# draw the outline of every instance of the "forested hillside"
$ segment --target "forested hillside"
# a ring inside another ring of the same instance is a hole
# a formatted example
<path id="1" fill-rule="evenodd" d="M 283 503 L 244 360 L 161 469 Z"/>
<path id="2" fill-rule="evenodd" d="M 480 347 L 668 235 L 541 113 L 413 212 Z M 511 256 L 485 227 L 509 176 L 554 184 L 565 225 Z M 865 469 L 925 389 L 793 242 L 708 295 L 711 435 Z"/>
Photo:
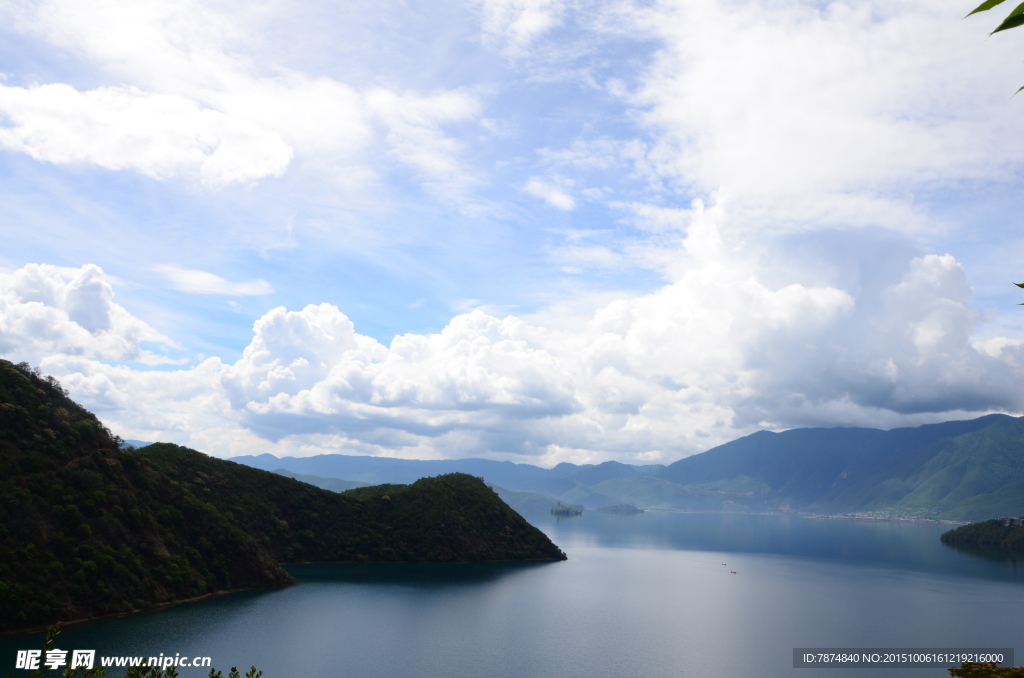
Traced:
<path id="1" fill-rule="evenodd" d="M 779 433 L 761 432 L 669 466 L 660 476 L 682 486 L 692 496 L 680 499 L 677 504 L 707 505 L 709 490 L 733 494 L 725 500 L 753 507 L 797 509 L 821 513 L 870 513 L 909 516 L 924 516 L 974 520 L 1024 512 L 1024 420 L 1001 415 L 992 415 L 973 420 L 886 431 L 867 429 L 801 429 Z"/>
<path id="2" fill-rule="evenodd" d="M 564 555 L 545 535 L 525 521 L 478 478 L 459 473 L 421 479 L 409 485 L 384 485 L 356 488 L 338 494 L 272 473 L 217 459 L 189 449 L 159 442 L 137 452 L 149 465 L 175 479 L 184 488 L 220 511 L 282 562 L 478 562 L 482 561 L 563 559 Z"/>
<path id="3" fill-rule="evenodd" d="M 460 562 L 485 560 L 564 559 L 564 553 L 505 504 L 477 478 L 457 474 L 399 487 L 362 488 L 351 494 L 336 494 L 290 479 L 167 444 L 125 450 L 96 417 L 71 401 L 55 380 L 42 378 L 27 367 L 0 360 L 0 631 L 131 611 L 228 590 L 285 586 L 291 581 L 281 563 L 330 560 L 368 562 Z"/>
<path id="4" fill-rule="evenodd" d="M 252 538 L 215 509 L 145 463 L 135 454 L 125 453 L 96 417 L 68 399 L 57 381 L 39 378 L 26 367 L 0 361 L 0 618 L 0 631 L 32 624 L 125 612 L 228 589 L 285 586 L 290 576 Z"/>

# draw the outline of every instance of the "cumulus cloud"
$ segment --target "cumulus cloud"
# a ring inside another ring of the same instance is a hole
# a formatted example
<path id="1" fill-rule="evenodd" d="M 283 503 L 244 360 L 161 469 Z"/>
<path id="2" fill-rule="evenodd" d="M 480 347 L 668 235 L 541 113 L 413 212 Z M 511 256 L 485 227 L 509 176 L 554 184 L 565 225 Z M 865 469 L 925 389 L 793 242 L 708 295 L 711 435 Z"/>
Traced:
<path id="1" fill-rule="evenodd" d="M 173 349 L 177 344 L 112 301 L 114 294 L 109 278 L 94 264 L 75 269 L 45 265 L 29 264 L 11 273 L 0 273 L 0 353 L 10 359 L 36 362 L 53 355 L 76 356 L 98 360 L 135 361 L 152 364 L 171 361 L 157 353 L 141 348 L 142 342 L 152 342 Z"/>
<path id="2" fill-rule="evenodd" d="M 537 331 L 516 318 L 497 319 L 477 310 L 457 317 L 440 333 L 432 335 L 401 335 L 386 348 L 371 339 L 355 334 L 351 322 L 334 306 L 321 305 L 290 313 L 277 308 L 256 323 L 254 340 L 238 363 L 225 370 L 224 378 L 236 407 L 244 406 L 253 426 L 279 426 L 291 419 L 300 426 L 314 426 L 322 432 L 378 431 L 386 428 L 435 437 L 455 430 L 499 428 L 506 422 L 560 415 L 575 409 L 572 380 L 550 353 L 530 338 Z M 272 345 L 284 350 L 267 350 Z"/>
<path id="3" fill-rule="evenodd" d="M 207 271 L 187 269 L 172 265 L 161 265 L 156 267 L 157 271 L 171 281 L 175 288 L 181 291 L 193 293 L 239 296 L 253 296 L 274 294 L 273 287 L 263 279 L 234 283 Z"/>
<path id="4" fill-rule="evenodd" d="M 489 456 L 543 462 L 604 460 L 669 461 L 764 427 L 778 429 L 806 425 L 912 425 L 994 411 L 1020 411 L 1024 350 L 1019 341 L 971 340 L 986 319 L 969 305 L 972 292 L 962 266 L 950 255 L 891 256 L 893 264 L 868 286 L 853 281 L 772 280 L 761 252 L 724 241 L 719 230 L 725 211 L 696 206 L 677 256 L 675 280 L 650 293 L 620 298 L 556 328 L 513 316 L 500 318 L 478 309 L 457 316 L 439 333 L 399 335 L 388 346 L 358 333 L 350 318 L 330 303 L 296 309 L 274 308 L 254 323 L 252 341 L 233 365 L 211 357 L 192 369 L 153 372 L 101 363 L 102 359 L 144 359 L 137 342 L 163 339 L 111 302 L 110 284 L 95 266 L 73 271 L 33 265 L 6 276 L 0 318 L 0 354 L 25 356 L 25 346 L 84 403 L 97 409 L 121 435 L 143 439 L 168 438 L 224 455 L 256 450 L 306 454 L 328 450 L 421 457 Z"/>
<path id="5" fill-rule="evenodd" d="M 971 306 L 971 289 L 962 265 L 950 254 L 866 243 L 860 255 L 833 248 L 798 256 L 763 234 L 857 225 L 907 230 L 925 221 L 910 193 L 924 184 L 1003 177 L 1024 152 L 1003 85 L 990 74 L 1004 70 L 1008 46 L 981 43 L 952 0 L 844 3 L 686 0 L 614 5 L 602 31 L 644 41 L 654 52 L 630 52 L 639 68 L 601 85 L 601 67 L 579 77 L 629 110 L 597 111 L 580 129 L 598 136 L 493 162 L 518 172 L 527 156 L 539 161 L 506 183 L 569 212 L 581 197 L 609 205 L 645 238 L 631 244 L 621 232 L 569 229 L 566 246 L 547 248 L 567 271 L 623 269 L 638 262 L 665 275 L 648 293 L 611 292 L 584 312 L 576 308 L 551 323 L 479 309 L 459 314 L 440 333 L 400 335 L 386 345 L 360 333 L 342 310 L 330 304 L 271 309 L 254 323 L 252 340 L 233 364 L 212 357 L 189 369 L 151 371 L 112 362 L 167 360 L 143 344 L 171 342 L 114 302 L 111 281 L 97 268 L 26 267 L 1 278 L 0 355 L 37 362 L 126 437 L 175 440 L 218 453 L 342 451 L 420 457 L 481 455 L 539 461 L 670 460 L 762 428 L 814 425 L 910 425 L 992 411 L 1021 412 L 1022 341 L 1007 337 L 976 339 L 987 320 Z M 408 167 L 434 194 L 461 200 L 478 179 L 460 161 L 472 137 L 451 132 L 480 118 L 483 109 L 473 88 L 421 91 L 362 85 L 259 61 L 246 46 L 259 33 L 222 3 L 217 11 L 198 2 L 97 3 L 46 0 L 26 4 L 19 25 L 92 64 L 115 85 L 81 92 L 64 85 L 3 86 L 1 144 L 49 162 L 85 162 L 163 177 L 195 175 L 212 186 L 272 176 L 289 162 L 265 149 L 284 148 L 344 178 L 379 171 L 383 162 Z M 482 3 L 484 37 L 509 55 L 532 49 L 565 19 L 570 5 L 546 0 L 495 0 Z M 265 281 L 232 282 L 208 272 L 169 267 L 162 271 L 180 290 L 219 294 L 270 293 Z M 540 62 L 555 50 L 538 50 L 529 75 L 548 83 L 564 63 Z M 606 191 L 583 178 L 601 172 L 630 177 Z M 677 206 L 693 193 L 709 195 L 713 208 Z M 78 121 L 55 113 L 62 105 L 82 116 Z"/>

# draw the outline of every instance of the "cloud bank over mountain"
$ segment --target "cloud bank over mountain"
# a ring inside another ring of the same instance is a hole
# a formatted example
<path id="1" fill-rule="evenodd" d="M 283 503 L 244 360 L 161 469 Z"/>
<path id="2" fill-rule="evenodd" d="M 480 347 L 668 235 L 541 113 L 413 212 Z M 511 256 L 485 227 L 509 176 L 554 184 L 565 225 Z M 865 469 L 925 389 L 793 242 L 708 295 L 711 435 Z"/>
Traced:
<path id="1" fill-rule="evenodd" d="M 1020 393 L 1024 316 L 1011 314 L 1024 244 L 1017 217 L 1024 154 L 1010 41 L 992 38 L 953 1 L 668 0 L 618 3 L 552 0 L 469 0 L 459 3 L 218 2 L 19 0 L 0 6 L 0 218 L 8 244 L 0 254 L 0 356 L 41 366 L 124 437 L 184 443 L 217 454 L 346 452 L 428 458 L 474 455 L 532 461 L 670 461 L 761 428 L 846 425 L 897 426 L 1024 409 Z"/>
<path id="2" fill-rule="evenodd" d="M 300 453 L 327 449 L 428 458 L 474 455 L 539 461 L 624 459 L 634 461 L 669 461 L 764 427 L 779 429 L 803 425 L 904 425 L 1021 408 L 1022 351 L 1019 346 L 973 346 L 970 332 L 983 318 L 969 304 L 971 291 L 961 266 L 950 255 L 915 257 L 886 285 L 858 296 L 834 286 L 766 286 L 741 258 L 733 258 L 717 237 L 714 212 L 692 225 L 681 254 L 690 264 L 679 280 L 648 294 L 612 302 L 577 327 L 551 329 L 514 316 L 501 318 L 478 311 L 457 315 L 440 333 L 397 335 L 388 347 L 358 332 L 344 312 L 327 302 L 298 310 L 272 309 L 257 321 L 241 359 L 231 365 L 213 357 L 192 368 L 151 370 L 131 367 L 128 361 L 160 362 L 159 355 L 141 348 L 145 342 L 173 343 L 112 302 L 112 286 L 95 265 L 72 271 L 29 265 L 2 279 L 3 355 L 37 362 L 126 437 L 172 439 L 225 455 L 256 450 Z"/>

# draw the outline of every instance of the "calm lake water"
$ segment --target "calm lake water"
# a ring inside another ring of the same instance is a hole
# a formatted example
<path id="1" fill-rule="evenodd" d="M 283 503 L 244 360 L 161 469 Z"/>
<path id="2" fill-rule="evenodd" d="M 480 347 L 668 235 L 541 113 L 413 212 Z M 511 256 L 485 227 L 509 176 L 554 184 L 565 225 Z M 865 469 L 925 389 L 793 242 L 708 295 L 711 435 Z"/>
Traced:
<path id="1" fill-rule="evenodd" d="M 586 512 L 582 517 L 558 520 L 548 516 L 527 516 L 570 555 L 567 562 L 517 565 L 314 565 L 289 567 L 300 585 L 277 591 L 237 594 L 141 616 L 70 628 L 60 636 L 62 649 L 96 649 L 98 655 L 210 655 L 216 668 L 259 666 L 266 678 L 359 677 L 603 678 L 716 677 L 949 676 L 943 669 L 793 669 L 793 647 L 1012 647 L 1024 653 L 1024 568 L 960 552 L 941 545 L 938 536 L 950 525 L 811 519 L 802 517 L 649 512 L 631 517 Z M 16 677 L 15 651 L 41 646 L 41 635 L 0 638 L 0 675 Z M 200 669 L 181 669 L 183 678 L 205 675 Z"/>

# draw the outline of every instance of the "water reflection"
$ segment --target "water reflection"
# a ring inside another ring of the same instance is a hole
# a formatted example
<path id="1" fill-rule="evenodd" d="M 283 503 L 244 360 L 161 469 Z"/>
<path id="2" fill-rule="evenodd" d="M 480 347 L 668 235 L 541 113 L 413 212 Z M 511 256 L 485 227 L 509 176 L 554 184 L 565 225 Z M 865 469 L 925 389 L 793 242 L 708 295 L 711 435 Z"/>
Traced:
<path id="1" fill-rule="evenodd" d="M 949 524 L 925 522 L 816 518 L 794 514 L 784 515 L 685 513 L 650 511 L 634 515 L 623 515 L 586 511 L 579 518 L 560 521 L 541 514 L 525 516 L 572 556 L 570 549 L 578 547 L 645 548 L 780 555 L 877 567 L 888 567 L 958 576 L 1023 580 L 1015 564 L 1024 560 L 1005 553 L 951 549 L 940 541 L 941 534 L 951 528 Z"/>
<path id="2" fill-rule="evenodd" d="M 557 564 L 549 561 L 535 562 L 470 563 L 466 564 L 352 564 L 336 563 L 291 565 L 286 568 L 299 584 L 332 582 L 358 584 L 384 584 L 417 587 L 470 586 L 491 583 L 502 578 Z"/>
<path id="3" fill-rule="evenodd" d="M 1000 564 L 1015 570 L 1020 568 L 1024 569 L 1024 553 L 1019 551 L 995 546 L 987 546 L 959 543 L 951 543 L 943 542 L 944 546 L 957 552 L 972 557 Z"/>

